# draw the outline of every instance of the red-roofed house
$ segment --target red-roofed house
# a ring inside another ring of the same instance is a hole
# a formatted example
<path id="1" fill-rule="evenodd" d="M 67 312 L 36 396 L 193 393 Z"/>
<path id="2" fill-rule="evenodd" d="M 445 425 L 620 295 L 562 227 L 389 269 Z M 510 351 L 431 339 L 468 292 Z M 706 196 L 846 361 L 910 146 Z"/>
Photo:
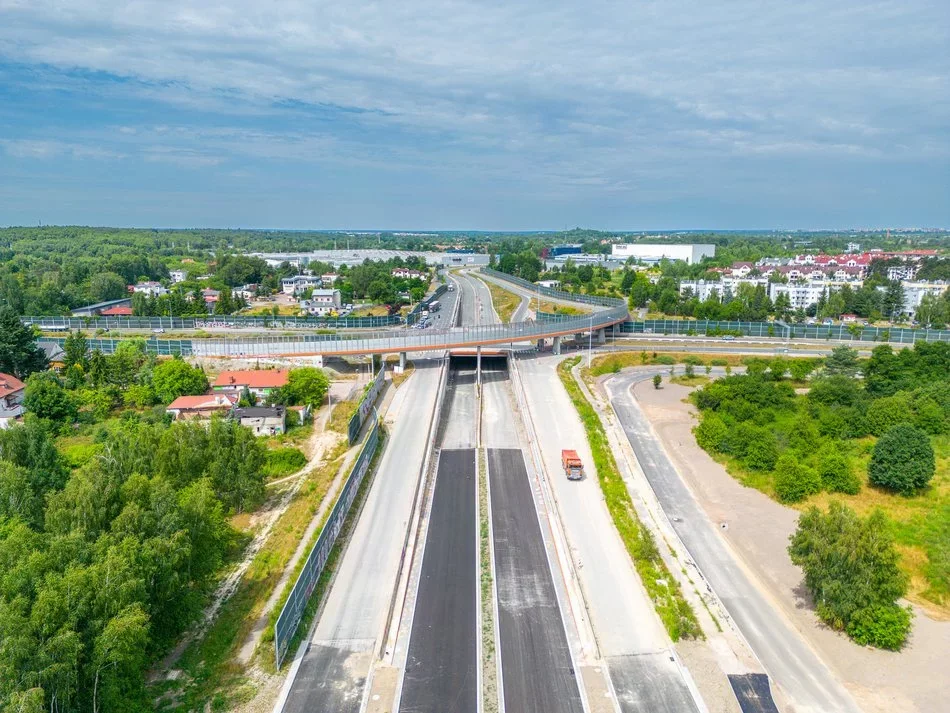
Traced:
<path id="1" fill-rule="evenodd" d="M 0 373 L 0 429 L 7 428 L 24 413 L 23 401 L 25 392 L 25 384 L 14 376 L 8 374 Z"/>
<path id="2" fill-rule="evenodd" d="M 214 391 L 239 395 L 246 388 L 252 393 L 259 397 L 267 396 L 274 389 L 285 386 L 288 382 L 289 370 L 247 370 L 245 371 L 225 371 L 219 375 L 212 386 Z"/>
<path id="3" fill-rule="evenodd" d="M 166 412 L 172 415 L 175 420 L 195 419 L 202 420 L 210 419 L 214 414 L 226 415 L 231 412 L 238 400 L 238 396 L 234 394 L 220 393 L 192 396 L 182 396 L 176 399 L 166 407 Z"/>
<path id="4" fill-rule="evenodd" d="M 131 316 L 133 315 L 133 309 L 128 306 L 115 306 L 98 312 L 100 316 L 110 317 Z"/>

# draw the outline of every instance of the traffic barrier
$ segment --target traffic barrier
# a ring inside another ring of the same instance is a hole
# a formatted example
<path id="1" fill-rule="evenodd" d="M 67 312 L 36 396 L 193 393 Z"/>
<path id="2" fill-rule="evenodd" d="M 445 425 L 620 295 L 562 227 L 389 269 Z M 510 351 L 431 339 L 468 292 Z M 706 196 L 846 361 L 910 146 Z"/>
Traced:
<path id="1" fill-rule="evenodd" d="M 274 637 L 276 665 L 279 669 L 288 651 L 308 603 L 315 589 L 359 489 L 368 470 L 379 443 L 379 426 L 377 422 L 368 436 L 342 489 L 339 497 L 287 598 L 274 626 Z"/>
<path id="2" fill-rule="evenodd" d="M 364 393 L 357 410 L 350 419 L 348 426 L 348 433 L 349 443 L 352 445 L 358 440 L 360 432 L 367 418 L 374 407 L 377 399 L 385 383 L 385 364 L 381 363 L 379 371 L 374 378 L 369 387 Z"/>

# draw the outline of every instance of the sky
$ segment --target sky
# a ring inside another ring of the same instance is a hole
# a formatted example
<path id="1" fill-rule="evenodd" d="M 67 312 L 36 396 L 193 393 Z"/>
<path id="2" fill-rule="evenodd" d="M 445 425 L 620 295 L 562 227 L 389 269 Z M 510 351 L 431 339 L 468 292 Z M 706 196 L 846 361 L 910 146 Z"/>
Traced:
<path id="1" fill-rule="evenodd" d="M 765 2 L 758 0 L 489 0 L 471 1 L 174 0 L 0 0 L 0 225 L 68 224 L 155 227 L 555 230 L 579 226 L 612 230 L 911 227 L 950 227 L 950 3 L 946 0 L 808 0 Z"/>

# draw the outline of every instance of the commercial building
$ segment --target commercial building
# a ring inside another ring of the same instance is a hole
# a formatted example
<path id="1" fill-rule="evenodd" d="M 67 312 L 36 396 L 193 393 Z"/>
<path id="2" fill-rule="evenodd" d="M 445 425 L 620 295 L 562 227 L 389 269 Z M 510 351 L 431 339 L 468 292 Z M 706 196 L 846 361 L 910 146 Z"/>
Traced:
<path id="1" fill-rule="evenodd" d="M 685 261 L 688 265 L 700 262 L 704 257 L 715 257 L 715 245 L 711 244 L 632 244 L 625 243 L 612 245 L 612 258 L 624 260 L 632 257 L 647 263 L 654 263 L 664 259 Z"/>

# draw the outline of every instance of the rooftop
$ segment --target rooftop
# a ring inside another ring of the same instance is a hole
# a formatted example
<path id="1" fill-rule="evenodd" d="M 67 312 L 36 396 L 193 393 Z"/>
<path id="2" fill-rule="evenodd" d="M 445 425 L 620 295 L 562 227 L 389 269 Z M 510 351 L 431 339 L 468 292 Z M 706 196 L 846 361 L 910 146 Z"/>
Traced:
<path id="1" fill-rule="evenodd" d="M 25 388 L 25 384 L 14 376 L 0 372 L 0 398 L 17 392 Z"/>
<path id="2" fill-rule="evenodd" d="M 219 387 L 241 387 L 246 386 L 250 388 L 276 388 L 284 386 L 288 383 L 289 370 L 247 370 L 243 371 L 225 371 L 220 373 L 212 386 Z"/>

